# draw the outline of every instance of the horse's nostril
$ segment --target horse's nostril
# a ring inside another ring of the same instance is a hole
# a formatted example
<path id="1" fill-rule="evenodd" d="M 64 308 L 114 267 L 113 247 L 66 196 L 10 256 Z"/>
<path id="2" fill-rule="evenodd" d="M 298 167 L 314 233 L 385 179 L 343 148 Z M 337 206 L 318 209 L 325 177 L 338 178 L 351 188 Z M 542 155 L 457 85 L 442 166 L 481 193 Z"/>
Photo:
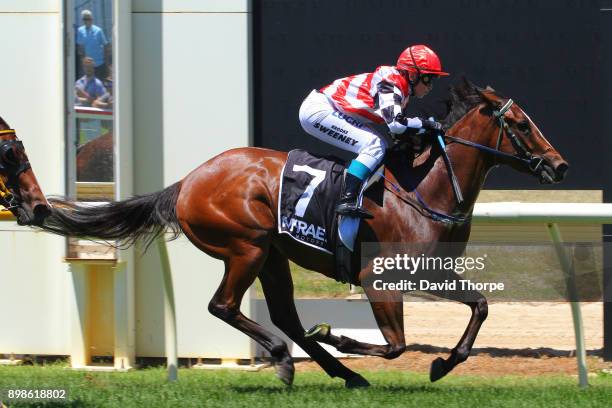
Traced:
<path id="1" fill-rule="evenodd" d="M 37 223 L 41 223 L 51 212 L 51 210 L 47 205 L 41 204 L 37 205 L 36 205 L 33 211 L 34 215 L 34 222 Z"/>
<path id="2" fill-rule="evenodd" d="M 568 164 L 566 163 L 561 163 L 554 169 L 557 180 L 562 180 L 565 176 L 569 168 Z"/>

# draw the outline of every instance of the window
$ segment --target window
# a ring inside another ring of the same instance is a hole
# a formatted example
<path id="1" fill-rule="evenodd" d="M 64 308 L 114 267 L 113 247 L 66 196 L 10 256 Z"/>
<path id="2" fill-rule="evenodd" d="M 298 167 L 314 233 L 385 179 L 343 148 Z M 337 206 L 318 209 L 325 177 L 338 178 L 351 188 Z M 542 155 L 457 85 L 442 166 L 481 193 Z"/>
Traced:
<path id="1" fill-rule="evenodd" d="M 109 201 L 115 199 L 114 152 L 114 116 L 113 55 L 113 0 L 65 0 L 65 11 L 68 43 L 66 83 L 67 119 L 67 190 L 69 195 L 79 201 Z M 116 252 L 113 248 L 83 239 L 68 238 L 67 259 L 116 259 Z"/>
<path id="2" fill-rule="evenodd" d="M 67 14 L 70 21 L 72 44 L 68 65 L 72 68 L 72 75 L 68 75 L 68 101 L 72 100 L 68 124 L 70 149 L 69 156 L 69 192 L 80 201 L 114 199 L 114 174 L 113 137 L 114 119 L 113 109 L 114 101 L 112 47 L 113 18 L 112 7 L 112 0 L 99 0 L 77 1 L 68 1 L 70 10 Z"/>

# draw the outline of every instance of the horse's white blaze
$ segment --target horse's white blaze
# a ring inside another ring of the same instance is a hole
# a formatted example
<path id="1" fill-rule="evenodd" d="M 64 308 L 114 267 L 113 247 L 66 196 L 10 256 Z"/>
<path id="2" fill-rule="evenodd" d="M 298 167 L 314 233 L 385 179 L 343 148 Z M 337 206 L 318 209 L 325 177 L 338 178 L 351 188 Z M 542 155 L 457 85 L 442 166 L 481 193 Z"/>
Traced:
<path id="1" fill-rule="evenodd" d="M 520 109 L 521 111 L 525 116 L 531 124 L 531 125 L 535 127 L 539 134 L 542 139 L 552 148 L 552 146 L 551 144 L 545 137 L 538 127 L 532 120 L 529 116 L 524 110 Z"/>

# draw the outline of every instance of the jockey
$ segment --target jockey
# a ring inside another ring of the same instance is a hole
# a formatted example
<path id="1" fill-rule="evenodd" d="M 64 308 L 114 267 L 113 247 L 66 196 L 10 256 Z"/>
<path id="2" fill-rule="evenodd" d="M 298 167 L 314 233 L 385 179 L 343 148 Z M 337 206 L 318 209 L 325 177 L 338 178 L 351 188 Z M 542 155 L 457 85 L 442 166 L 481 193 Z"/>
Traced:
<path id="1" fill-rule="evenodd" d="M 410 96 L 423 97 L 431 91 L 434 78 L 450 75 L 443 71 L 438 57 L 431 49 L 424 45 L 415 45 L 408 48 L 401 53 L 395 66 L 380 66 L 372 73 L 366 73 L 339 79 L 319 90 L 313 90 L 303 102 L 299 111 L 300 123 L 307 133 L 329 144 L 359 154 L 348 166 L 342 196 L 335 212 L 340 214 L 371 218 L 371 214 L 359 206 L 358 200 L 362 185 L 372 172 L 383 162 L 386 146 L 385 140 L 365 123 L 385 123 L 393 135 L 401 135 L 408 131 L 415 133 L 421 129 L 441 131 L 442 127 L 439 122 L 418 118 L 406 118 L 403 113 Z"/>

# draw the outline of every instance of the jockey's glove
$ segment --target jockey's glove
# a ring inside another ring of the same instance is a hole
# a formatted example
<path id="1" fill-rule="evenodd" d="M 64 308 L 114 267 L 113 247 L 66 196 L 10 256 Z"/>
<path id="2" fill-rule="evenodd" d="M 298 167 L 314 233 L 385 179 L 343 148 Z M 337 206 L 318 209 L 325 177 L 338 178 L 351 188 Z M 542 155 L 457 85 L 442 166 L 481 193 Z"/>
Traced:
<path id="1" fill-rule="evenodd" d="M 436 121 L 432 119 L 421 119 L 422 123 L 422 128 L 427 130 L 431 130 L 443 132 L 443 127 L 441 123 Z"/>

